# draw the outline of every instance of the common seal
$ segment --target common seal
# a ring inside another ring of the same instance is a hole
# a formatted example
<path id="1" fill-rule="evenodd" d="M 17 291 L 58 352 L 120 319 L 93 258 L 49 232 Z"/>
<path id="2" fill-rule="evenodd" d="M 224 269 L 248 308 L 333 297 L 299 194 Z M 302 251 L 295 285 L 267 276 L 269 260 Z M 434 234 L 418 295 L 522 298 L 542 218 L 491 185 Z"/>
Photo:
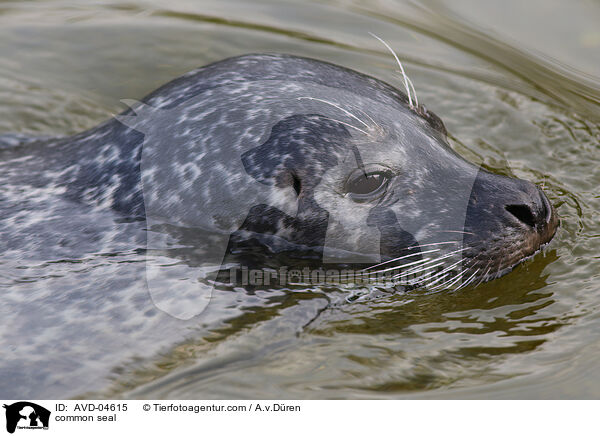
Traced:
<path id="1" fill-rule="evenodd" d="M 264 54 L 235 57 L 197 69 L 161 87 L 114 119 L 74 136 L 34 140 L 11 136 L 0 144 L 0 210 L 3 302 L 0 313 L 8 328 L 1 333 L 2 349 L 7 351 L 0 369 L 0 390 L 11 398 L 39 396 L 62 397 L 104 388 L 113 367 L 134 356 L 152 356 L 162 347 L 170 347 L 201 320 L 206 325 L 256 306 L 258 298 L 249 292 L 219 292 L 218 310 L 208 310 L 186 323 L 155 309 L 187 319 L 201 312 L 205 295 L 197 289 L 218 277 L 213 273 L 241 264 L 251 269 L 271 267 L 349 268 L 367 273 L 385 271 L 410 285 L 441 289 L 475 284 L 504 274 L 551 239 L 557 227 L 557 216 L 545 195 L 532 183 L 490 173 L 464 160 L 449 148 L 442 120 L 404 93 L 375 78 L 329 63 L 290 55 Z"/>
<path id="2" fill-rule="evenodd" d="M 273 252 L 292 252 L 330 264 L 402 271 L 409 265 L 411 275 L 434 270 L 436 274 L 412 284 L 441 287 L 485 281 L 505 274 L 551 239 L 557 229 L 557 215 L 544 193 L 530 182 L 494 174 L 470 164 L 449 148 L 443 122 L 412 97 L 377 79 L 327 62 L 289 55 L 261 54 L 230 58 L 192 71 L 165 85 L 138 102 L 128 102 L 132 108 L 93 129 L 68 138 L 46 140 L 27 145 L 44 164 L 45 173 L 37 176 L 43 185 L 63 190 L 64 197 L 118 211 L 125 216 L 146 219 L 153 225 L 157 223 L 198 230 L 216 240 L 201 254 L 202 264 L 219 265 L 225 255 L 251 243 Z M 28 174 L 39 173 L 39 159 L 30 159 L 15 165 Z M 148 247 L 166 250 L 165 234 L 150 233 Z M 4 154 L 16 153 L 23 157 L 23 150 L 10 147 Z"/>

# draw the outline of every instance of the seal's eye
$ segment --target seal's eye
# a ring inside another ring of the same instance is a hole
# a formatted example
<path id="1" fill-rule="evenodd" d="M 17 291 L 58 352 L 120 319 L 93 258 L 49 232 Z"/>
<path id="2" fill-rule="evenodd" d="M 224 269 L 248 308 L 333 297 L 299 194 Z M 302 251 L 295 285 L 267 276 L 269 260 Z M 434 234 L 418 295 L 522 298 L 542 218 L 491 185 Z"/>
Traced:
<path id="1" fill-rule="evenodd" d="M 345 190 L 350 197 L 356 201 L 367 201 L 376 198 L 386 191 L 390 178 L 390 172 L 378 170 L 373 171 L 366 168 L 362 168 L 353 171 L 346 183 Z"/>
<path id="2" fill-rule="evenodd" d="M 354 194 L 360 195 L 364 195 L 369 194 L 379 189 L 386 181 L 385 175 L 380 173 L 363 173 L 358 177 L 350 181 L 348 188 L 348 192 Z"/>

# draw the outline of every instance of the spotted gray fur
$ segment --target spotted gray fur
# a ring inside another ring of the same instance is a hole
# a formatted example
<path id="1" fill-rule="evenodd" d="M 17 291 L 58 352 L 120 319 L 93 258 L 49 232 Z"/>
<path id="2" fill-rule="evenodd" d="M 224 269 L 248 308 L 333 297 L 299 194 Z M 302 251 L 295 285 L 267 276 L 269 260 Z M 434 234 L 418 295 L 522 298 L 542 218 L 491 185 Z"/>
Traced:
<path id="1" fill-rule="evenodd" d="M 212 309 L 186 322 L 157 311 L 145 282 L 148 255 L 158 263 L 171 259 L 181 272 L 226 243 L 224 253 L 234 254 L 256 241 L 270 253 L 308 253 L 322 264 L 369 263 L 371 270 L 388 269 L 405 275 L 407 260 L 414 261 L 413 271 L 423 271 L 436 265 L 442 269 L 430 285 L 435 288 L 474 284 L 502 275 L 536 251 L 553 236 L 558 220 L 543 192 L 528 182 L 491 174 L 467 162 L 449 148 L 442 121 L 423 107 L 409 107 L 405 94 L 376 79 L 329 63 L 287 55 L 248 55 L 218 62 L 191 72 L 163 86 L 120 115 L 88 131 L 70 137 L 34 140 L 8 136 L 0 144 L 0 209 L 3 303 L 0 308 L 5 327 L 0 336 L 4 356 L 0 371 L 0 389 L 7 398 L 48 396 L 63 397 L 101 388 L 112 367 L 136 355 L 148 356 L 182 338 L 184 328 L 240 313 L 257 299 L 239 292 L 221 292 Z M 385 193 L 371 201 L 355 202 L 344 188 L 349 174 L 363 164 L 384 166 L 391 178 Z M 169 289 L 170 277 L 154 277 L 158 288 Z M 195 294 L 171 294 L 188 306 Z M 445 276 L 456 268 L 454 283 Z M 220 253 L 210 262 L 221 263 Z"/>

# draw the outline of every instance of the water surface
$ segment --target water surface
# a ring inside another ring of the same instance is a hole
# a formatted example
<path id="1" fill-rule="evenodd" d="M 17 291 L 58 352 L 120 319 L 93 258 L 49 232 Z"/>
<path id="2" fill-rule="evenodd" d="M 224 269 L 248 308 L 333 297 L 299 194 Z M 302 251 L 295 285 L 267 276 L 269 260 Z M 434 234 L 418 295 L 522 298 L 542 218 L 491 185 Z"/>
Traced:
<path id="1" fill-rule="evenodd" d="M 63 136 L 89 128 L 124 109 L 119 99 L 137 99 L 171 79 L 194 68 L 230 56 L 253 52 L 286 52 L 335 62 L 401 86 L 391 56 L 368 32 L 375 32 L 394 47 L 413 81 L 421 101 L 445 121 L 455 151 L 492 171 L 530 180 L 543 186 L 561 218 L 561 226 L 548 249 L 506 276 L 473 289 L 432 294 L 415 292 L 346 302 L 338 289 L 293 288 L 233 297 L 204 318 L 185 322 L 156 315 L 143 281 L 142 254 L 113 244 L 110 251 L 90 249 L 85 256 L 51 258 L 51 254 L 23 262 L 7 256 L 0 265 L 4 315 L 39 312 L 38 324 L 1 325 L 1 337 L 36 328 L 49 339 L 44 349 L 27 349 L 27 343 L 4 352 L 1 375 L 15 379 L 15 387 L 0 396 L 30 397 L 315 398 L 593 398 L 600 397 L 600 270 L 598 266 L 600 158 L 600 4 L 588 1 L 477 2 L 470 0 L 448 2 L 350 1 L 114 1 L 71 2 L 51 1 L 0 1 L 0 131 Z M 75 217 L 61 229 L 66 236 L 85 228 L 86 216 Z M 21 373 L 33 360 L 45 368 L 41 374 Z M 128 222 L 128 237 L 143 230 Z M 38 390 L 29 387 L 28 377 L 35 377 Z M 41 303 L 39 297 L 50 293 L 54 299 Z"/>

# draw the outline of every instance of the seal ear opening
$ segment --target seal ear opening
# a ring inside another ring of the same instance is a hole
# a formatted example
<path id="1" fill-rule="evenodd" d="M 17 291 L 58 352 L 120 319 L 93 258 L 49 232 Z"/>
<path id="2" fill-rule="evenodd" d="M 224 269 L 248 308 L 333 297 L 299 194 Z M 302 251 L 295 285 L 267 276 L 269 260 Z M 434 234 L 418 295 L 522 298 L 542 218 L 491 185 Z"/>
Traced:
<path id="1" fill-rule="evenodd" d="M 296 174 L 292 173 L 292 182 L 294 190 L 295 191 L 297 196 L 299 196 L 302 189 L 302 187 L 301 182 L 299 178 Z"/>

